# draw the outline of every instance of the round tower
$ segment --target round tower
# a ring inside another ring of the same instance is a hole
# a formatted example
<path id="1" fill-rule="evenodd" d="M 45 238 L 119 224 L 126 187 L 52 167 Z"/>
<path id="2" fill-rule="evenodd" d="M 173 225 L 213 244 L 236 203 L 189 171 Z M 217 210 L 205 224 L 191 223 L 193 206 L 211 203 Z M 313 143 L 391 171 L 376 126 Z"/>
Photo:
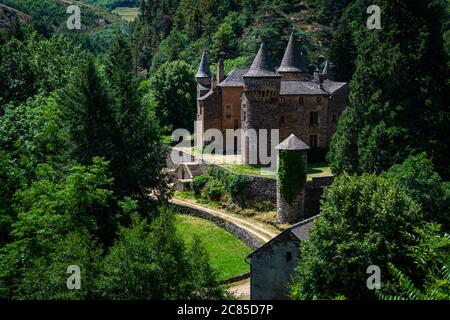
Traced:
<path id="1" fill-rule="evenodd" d="M 306 180 L 307 156 L 307 151 L 311 148 L 293 134 L 275 148 L 279 150 L 278 159 L 277 197 L 277 222 L 282 223 L 287 223 L 291 224 L 299 222 L 304 216 L 304 204 Z"/>
<path id="2" fill-rule="evenodd" d="M 245 132 L 252 128 L 257 131 L 261 129 L 277 129 L 278 121 L 274 121 L 278 114 L 278 102 L 281 84 L 281 77 L 276 71 L 270 60 L 265 43 L 263 41 L 259 50 L 248 72 L 243 75 L 244 81 L 244 90 L 241 109 L 242 128 Z M 254 156 L 259 154 L 257 141 L 251 141 L 247 138 L 243 142 L 243 161 L 248 164 L 261 164 L 257 158 L 256 163 L 250 160 L 255 158 L 248 155 L 250 151 Z M 268 143 L 270 148 L 270 134 L 269 132 Z"/>
<path id="3" fill-rule="evenodd" d="M 277 100 L 279 95 L 280 90 L 281 76 L 276 71 L 272 64 L 268 55 L 266 46 L 264 42 L 262 42 L 259 50 L 248 72 L 243 75 L 244 81 L 244 91 L 249 101 L 264 102 L 272 102 Z"/>

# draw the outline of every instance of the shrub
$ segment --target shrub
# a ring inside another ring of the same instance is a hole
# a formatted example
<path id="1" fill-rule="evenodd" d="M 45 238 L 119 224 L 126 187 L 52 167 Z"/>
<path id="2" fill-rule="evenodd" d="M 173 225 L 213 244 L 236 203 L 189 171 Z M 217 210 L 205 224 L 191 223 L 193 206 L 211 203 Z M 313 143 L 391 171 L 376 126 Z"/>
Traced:
<path id="1" fill-rule="evenodd" d="M 202 196 L 210 200 L 217 201 L 219 201 L 222 197 L 225 192 L 225 189 L 221 182 L 212 179 L 208 181 L 203 189 Z"/>
<path id="2" fill-rule="evenodd" d="M 240 175 L 231 174 L 227 177 L 226 184 L 226 188 L 228 193 L 233 201 L 234 202 L 238 203 L 242 203 L 242 193 L 245 188 L 249 183 L 250 182 L 250 178 L 246 176 Z"/>
<path id="3" fill-rule="evenodd" d="M 201 195 L 203 189 L 210 179 L 211 178 L 207 175 L 199 175 L 201 176 L 194 177 L 191 183 L 192 188 L 194 191 L 195 196 L 198 197 Z"/>
<path id="4" fill-rule="evenodd" d="M 224 185 L 226 185 L 228 177 L 232 175 L 231 173 L 217 166 L 213 166 L 209 167 L 207 174 L 212 178 L 216 180 L 221 182 Z"/>

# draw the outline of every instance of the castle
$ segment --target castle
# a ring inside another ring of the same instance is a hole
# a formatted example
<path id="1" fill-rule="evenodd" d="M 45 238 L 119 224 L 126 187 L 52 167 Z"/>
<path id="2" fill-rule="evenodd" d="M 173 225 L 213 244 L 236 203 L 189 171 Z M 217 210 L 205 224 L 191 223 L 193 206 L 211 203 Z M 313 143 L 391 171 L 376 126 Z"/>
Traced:
<path id="1" fill-rule="evenodd" d="M 263 129 L 279 129 L 279 136 L 280 142 L 293 133 L 308 144 L 312 150 L 328 147 L 336 128 L 339 116 L 348 104 L 348 84 L 344 82 L 336 82 L 329 79 L 328 61 L 322 71 L 316 69 L 312 78 L 308 73 L 305 57 L 298 42 L 292 33 L 280 67 L 276 70 L 270 61 L 264 41 L 250 68 L 246 69 L 234 69 L 225 77 L 223 61 L 219 61 L 217 68 L 217 77 L 212 76 L 206 55 L 203 53 L 198 71 L 196 75 L 197 83 L 197 120 L 200 125 L 197 130 L 201 147 L 209 143 L 203 134 L 208 129 L 219 129 L 225 138 L 227 129 L 240 129 L 244 132 L 250 129 L 258 130 Z M 244 139 L 241 148 L 242 161 L 249 164 L 249 151 L 253 146 L 248 139 Z"/>

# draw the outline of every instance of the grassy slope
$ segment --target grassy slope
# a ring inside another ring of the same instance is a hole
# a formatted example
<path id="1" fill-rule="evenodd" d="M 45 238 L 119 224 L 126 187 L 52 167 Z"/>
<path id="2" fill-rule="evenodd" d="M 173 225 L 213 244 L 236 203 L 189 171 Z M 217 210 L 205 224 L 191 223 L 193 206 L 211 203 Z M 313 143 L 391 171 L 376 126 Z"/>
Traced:
<path id="1" fill-rule="evenodd" d="M 276 177 L 276 172 L 269 171 L 256 166 L 241 164 L 222 164 L 222 166 L 239 174 L 242 174 L 259 176 Z M 324 163 L 317 163 L 313 164 L 308 164 L 307 173 L 307 180 L 311 181 L 313 177 L 328 176 L 332 175 L 330 167 Z"/>
<path id="2" fill-rule="evenodd" d="M 176 227 L 184 239 L 188 243 L 192 243 L 195 234 L 199 237 L 210 255 L 212 265 L 219 273 L 220 279 L 226 279 L 249 271 L 249 265 L 243 260 L 252 250 L 235 237 L 221 228 L 206 220 L 186 215 L 177 215 L 176 220 Z"/>
<path id="3" fill-rule="evenodd" d="M 135 20 L 139 14 L 139 8 L 124 7 L 120 7 L 113 10 L 113 12 L 117 14 L 123 19 L 128 22 L 131 22 Z"/>

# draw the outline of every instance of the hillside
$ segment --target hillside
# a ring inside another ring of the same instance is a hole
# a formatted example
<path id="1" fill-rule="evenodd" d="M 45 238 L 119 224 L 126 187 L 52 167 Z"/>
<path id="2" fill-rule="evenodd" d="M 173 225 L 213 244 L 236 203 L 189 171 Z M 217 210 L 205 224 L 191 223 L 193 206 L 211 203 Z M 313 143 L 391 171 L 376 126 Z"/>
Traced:
<path id="1" fill-rule="evenodd" d="M 207 0 L 202 1 L 184 0 L 173 1 L 165 0 L 157 1 L 143 0 L 140 8 L 141 14 L 133 26 L 134 39 L 139 50 L 137 59 L 142 69 L 152 72 L 165 62 L 178 59 L 183 60 L 195 67 L 199 61 L 202 51 L 207 51 L 209 59 L 214 62 L 221 58 L 225 60 L 225 67 L 228 72 L 232 68 L 248 66 L 255 54 L 261 40 L 265 41 L 274 63 L 280 62 L 290 34 L 293 30 L 303 44 L 303 51 L 307 58 L 310 71 L 314 70 L 317 64 L 320 68 L 328 57 L 328 50 L 335 26 L 327 18 L 322 16 L 329 4 L 323 1 L 264 0 L 260 1 L 247 0 L 243 1 L 227 0 L 223 1 Z"/>
<path id="2" fill-rule="evenodd" d="M 21 22 L 23 22 L 31 20 L 31 16 L 15 9 L 7 6 L 3 4 L 0 4 L 0 29 L 6 29 L 12 27 L 13 23 L 17 19 Z"/>
<path id="3" fill-rule="evenodd" d="M 66 8 L 71 5 L 77 5 L 81 8 L 82 16 L 82 32 L 94 32 L 99 30 L 108 25 L 115 24 L 122 24 L 126 22 L 117 15 L 97 6 L 79 1 L 69 0 L 45 0 L 37 2 L 33 0 L 3 0 L 4 5 L 17 11 L 22 12 L 24 16 L 31 17 L 31 22 L 40 33 L 45 35 L 49 35 L 56 32 L 64 32 L 66 28 L 66 21 L 69 16 L 66 12 Z"/>

